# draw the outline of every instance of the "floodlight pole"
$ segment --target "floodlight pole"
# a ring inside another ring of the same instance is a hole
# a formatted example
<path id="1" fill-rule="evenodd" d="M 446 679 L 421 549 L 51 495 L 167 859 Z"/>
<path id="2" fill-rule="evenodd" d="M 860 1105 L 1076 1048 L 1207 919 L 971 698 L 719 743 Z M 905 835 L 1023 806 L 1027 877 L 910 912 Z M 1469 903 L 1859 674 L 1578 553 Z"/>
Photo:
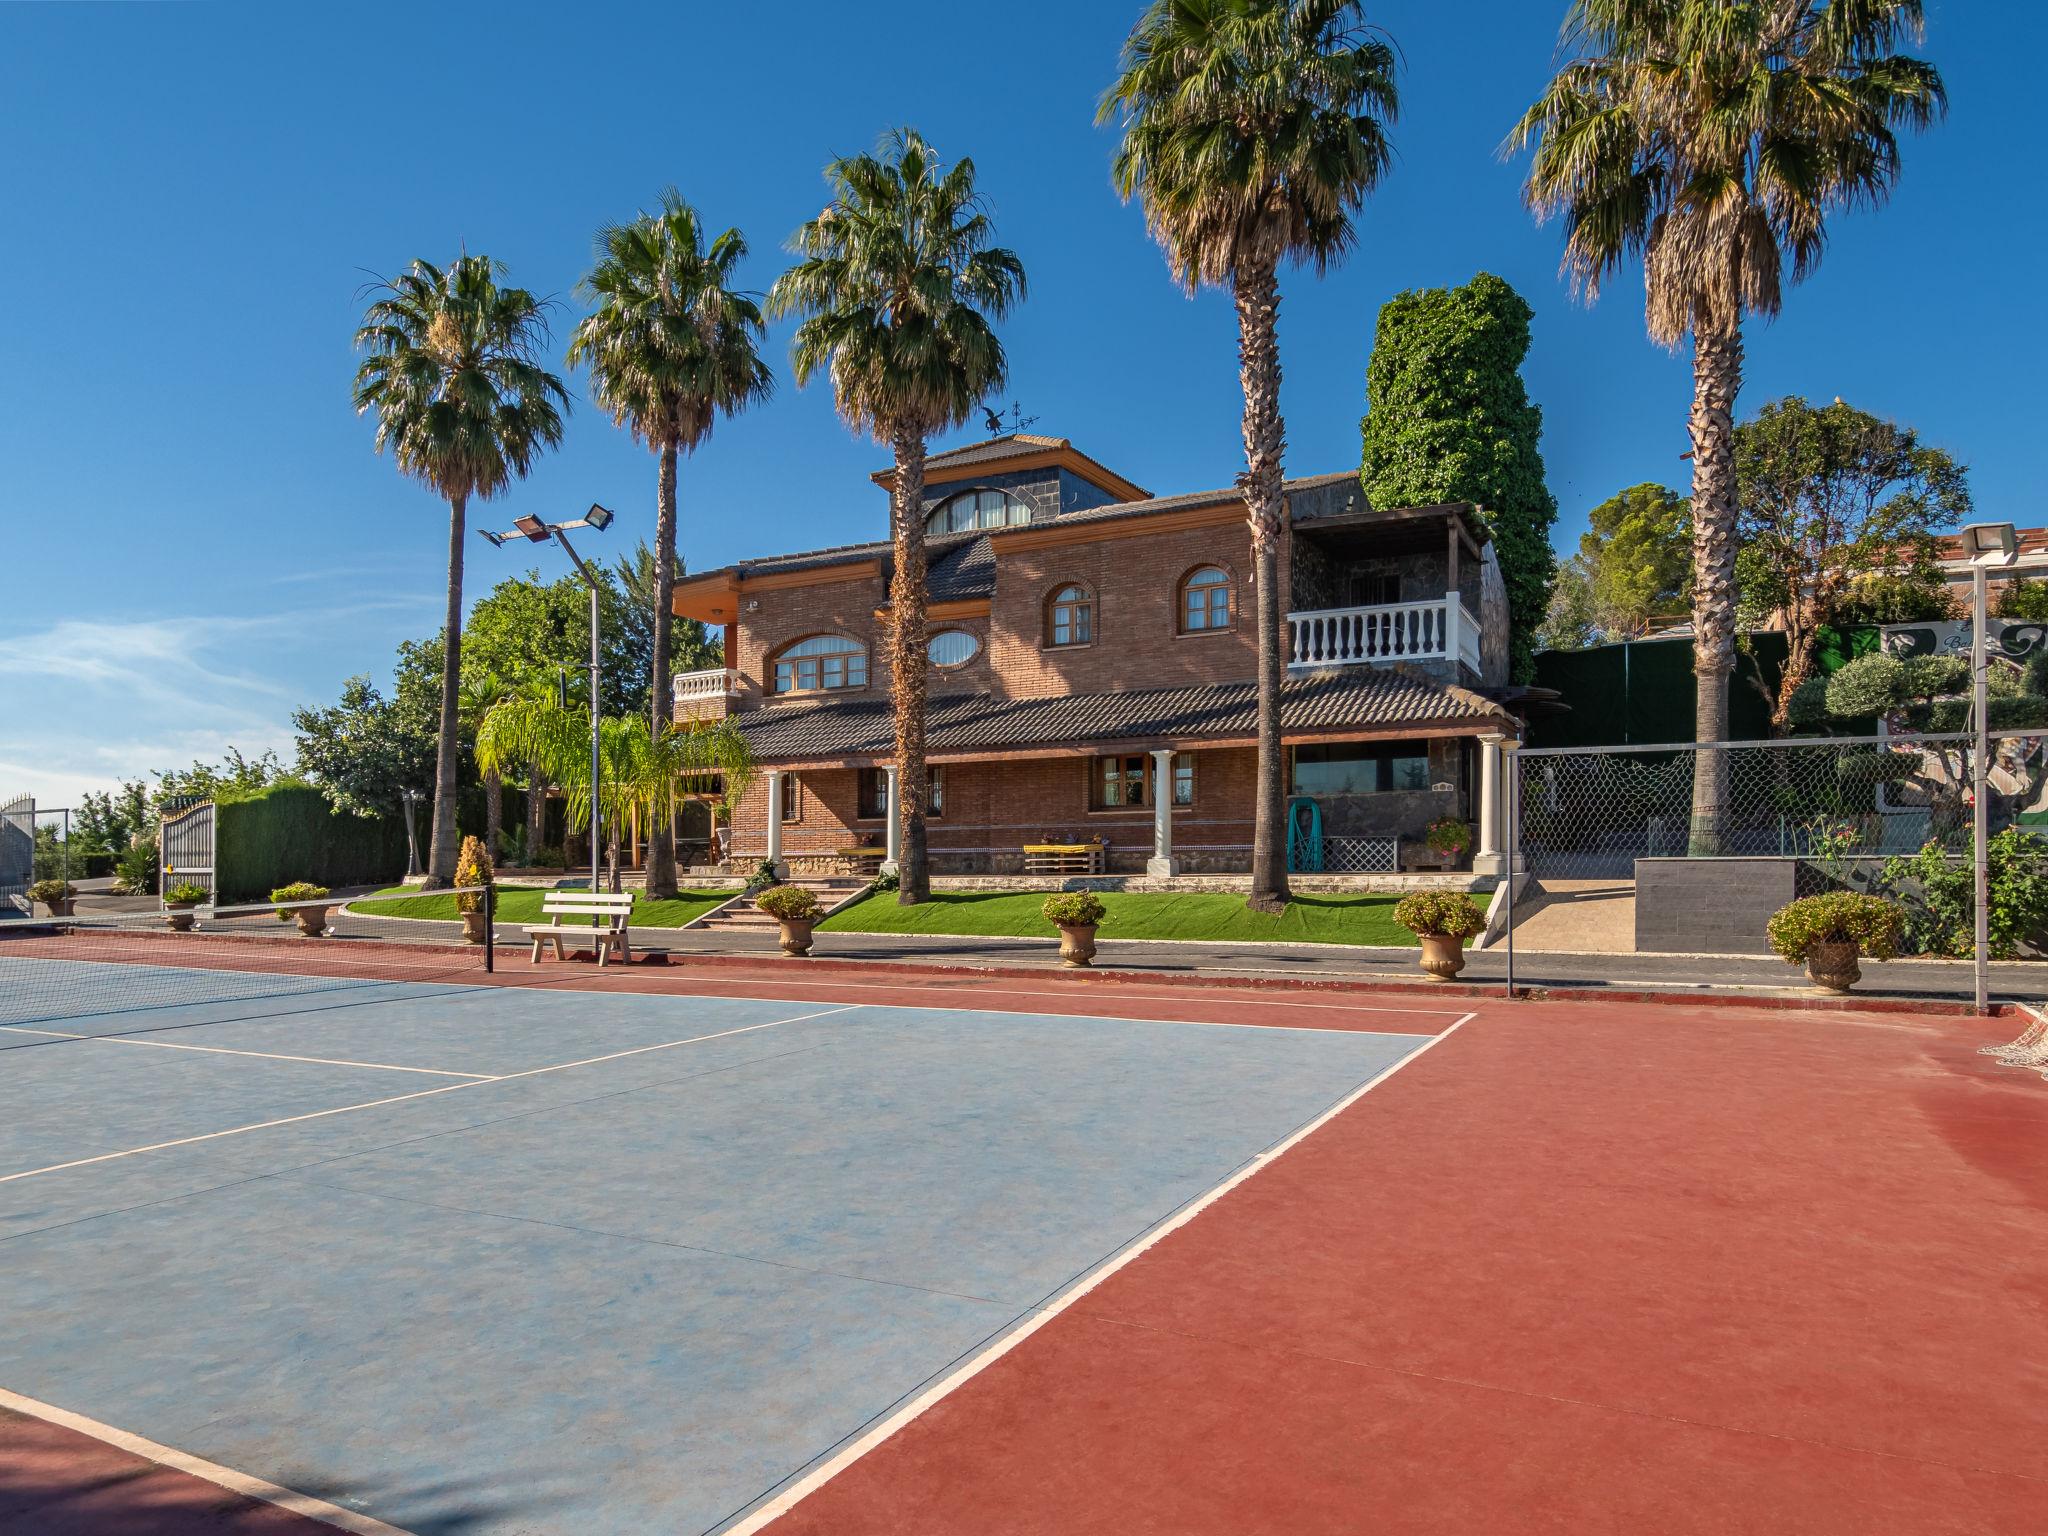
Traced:
<path id="1" fill-rule="evenodd" d="M 590 784 L 591 894 L 595 897 L 600 891 L 601 823 L 599 795 L 601 760 L 601 720 L 600 691 L 601 673 L 599 587 L 597 579 L 571 544 L 562 528 L 553 527 L 553 536 L 571 558 L 589 588 L 589 702 L 591 721 L 591 779 Z"/>
<path id="2" fill-rule="evenodd" d="M 1988 782 L 1987 579 L 1987 567 L 1980 561 L 1973 566 L 1973 601 L 1971 659 L 1975 735 L 1973 743 L 1974 1007 L 1979 1016 L 1986 1015 L 1988 1002 Z"/>

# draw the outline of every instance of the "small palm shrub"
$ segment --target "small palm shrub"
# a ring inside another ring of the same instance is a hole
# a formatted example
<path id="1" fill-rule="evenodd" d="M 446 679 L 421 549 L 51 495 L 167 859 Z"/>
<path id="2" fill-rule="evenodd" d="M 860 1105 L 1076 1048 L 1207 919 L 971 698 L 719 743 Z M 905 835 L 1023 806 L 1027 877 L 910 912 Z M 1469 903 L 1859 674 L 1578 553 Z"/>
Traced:
<path id="1" fill-rule="evenodd" d="M 1486 923 L 1485 913 L 1464 892 L 1444 891 L 1418 891 L 1403 897 L 1395 907 L 1395 920 L 1417 936 L 1468 938 L 1484 930 Z"/>
<path id="2" fill-rule="evenodd" d="M 462 888 L 489 886 L 494 881 L 494 867 L 490 854 L 481 838 L 472 835 L 463 837 L 455 873 L 455 884 Z M 467 889 L 456 897 L 458 910 L 466 914 L 484 910 L 485 895 L 481 890 Z"/>
<path id="3" fill-rule="evenodd" d="M 873 892 L 880 894 L 900 891 L 901 883 L 899 871 L 891 870 L 877 875 L 872 884 Z"/>
<path id="4" fill-rule="evenodd" d="M 163 900 L 167 905 L 178 906 L 201 905 L 207 900 L 208 893 L 205 888 L 189 882 L 181 882 L 172 886 L 163 893 Z"/>
<path id="5" fill-rule="evenodd" d="M 763 892 L 756 900 L 756 907 L 779 921 L 813 921 L 822 916 L 822 908 L 815 893 L 802 886 L 780 885 Z"/>
<path id="6" fill-rule="evenodd" d="M 1833 892 L 1795 900 L 1777 911 L 1767 923 L 1771 948 L 1790 964 L 1804 961 L 1814 946 L 1825 943 L 1853 942 L 1862 956 L 1880 961 L 1894 958 L 1898 952 L 1905 915 L 1898 904 L 1880 897 L 1850 892 Z"/>
<path id="7" fill-rule="evenodd" d="M 1099 926 L 1107 910 L 1095 892 L 1083 890 L 1057 893 L 1048 897 L 1042 907 L 1043 916 L 1050 922 L 1060 927 Z"/>

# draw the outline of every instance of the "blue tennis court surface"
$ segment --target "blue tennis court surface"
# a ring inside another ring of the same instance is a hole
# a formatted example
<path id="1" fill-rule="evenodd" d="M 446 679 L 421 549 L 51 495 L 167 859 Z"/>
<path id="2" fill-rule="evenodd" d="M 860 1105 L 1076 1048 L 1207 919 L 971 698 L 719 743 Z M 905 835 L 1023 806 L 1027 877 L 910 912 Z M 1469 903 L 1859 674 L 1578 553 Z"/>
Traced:
<path id="1" fill-rule="evenodd" d="M 1421 1045 L 1447 1017 L 1388 1013 L 1362 1033 L 800 1001 L 406 984 L 255 999 L 200 970 L 184 1006 L 0 1027 L 0 1272 L 10 1325 L 0 1332 L 0 1386 L 414 1531 L 642 1536 L 726 1527 L 933 1379 L 1023 1323 L 1085 1273 Z M 18 973 L 0 976 L 0 1011 L 26 1016 Z"/>

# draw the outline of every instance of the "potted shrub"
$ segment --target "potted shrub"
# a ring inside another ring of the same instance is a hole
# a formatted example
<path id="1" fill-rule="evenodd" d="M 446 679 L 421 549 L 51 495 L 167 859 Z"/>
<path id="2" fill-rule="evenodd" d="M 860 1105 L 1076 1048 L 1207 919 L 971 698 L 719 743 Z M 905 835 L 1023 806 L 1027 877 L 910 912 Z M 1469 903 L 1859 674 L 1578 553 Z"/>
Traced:
<path id="1" fill-rule="evenodd" d="M 793 956 L 807 956 L 812 946 L 813 928 L 824 913 L 816 895 L 806 887 L 783 885 L 766 890 L 756 900 L 756 907 L 777 920 L 780 928 L 780 946 L 784 953 Z"/>
<path id="2" fill-rule="evenodd" d="M 1057 893 L 1048 897 L 1043 905 L 1043 916 L 1061 930 L 1061 959 L 1067 966 L 1084 967 L 1090 965 L 1096 951 L 1095 937 L 1097 928 L 1105 914 L 1104 905 L 1093 891 L 1082 890 Z"/>
<path id="3" fill-rule="evenodd" d="M 464 942 L 479 944 L 485 942 L 488 917 L 486 891 L 474 888 L 490 886 L 494 879 L 494 865 L 482 839 L 472 835 L 464 838 L 460 848 L 455 875 L 456 887 L 461 888 L 456 900 L 462 922 Z"/>
<path id="4" fill-rule="evenodd" d="M 323 936 L 328 926 L 328 904 L 314 905 L 294 905 L 288 910 L 279 910 L 278 917 L 281 922 L 295 922 L 302 935 L 313 937 Z M 273 903 L 290 904 L 319 903 L 330 894 L 329 889 L 307 882 L 297 882 L 271 890 L 270 899 Z"/>
<path id="5" fill-rule="evenodd" d="M 194 909 L 205 902 L 208 896 L 206 889 L 190 882 L 180 882 L 164 891 L 163 896 L 168 924 L 174 931 L 185 932 L 192 928 L 194 920 Z"/>
<path id="6" fill-rule="evenodd" d="M 45 879 L 31 884 L 26 891 L 30 902 L 43 905 L 52 917 L 67 917 L 73 915 L 73 901 L 77 889 L 62 879 Z"/>
<path id="7" fill-rule="evenodd" d="M 1395 906 L 1395 920 L 1419 938 L 1423 950 L 1421 967 L 1438 980 L 1451 981 L 1465 967 L 1464 940 L 1485 930 L 1486 915 L 1466 893 L 1453 891 L 1418 891 L 1403 897 Z"/>
<path id="8" fill-rule="evenodd" d="M 1883 962 L 1897 954 L 1905 914 L 1896 903 L 1874 895 L 1838 891 L 1794 900 L 1778 910 L 1768 921 L 1768 934 L 1772 949 L 1790 964 L 1805 963 L 1809 978 L 1819 987 L 1838 993 L 1848 992 L 1860 978 L 1859 955 Z"/>
<path id="9" fill-rule="evenodd" d="M 1456 816 L 1447 815 L 1430 822 L 1425 831 L 1425 843 L 1446 868 L 1454 867 L 1472 846 L 1472 831 L 1469 822 Z"/>

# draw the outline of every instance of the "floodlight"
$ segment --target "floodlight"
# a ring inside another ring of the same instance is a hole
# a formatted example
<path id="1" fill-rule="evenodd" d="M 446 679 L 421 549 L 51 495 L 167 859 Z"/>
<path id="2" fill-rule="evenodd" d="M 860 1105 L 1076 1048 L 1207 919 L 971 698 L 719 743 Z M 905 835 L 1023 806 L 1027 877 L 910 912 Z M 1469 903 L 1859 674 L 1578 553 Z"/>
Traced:
<path id="1" fill-rule="evenodd" d="M 584 521 L 594 530 L 602 531 L 608 527 L 614 518 L 614 513 L 594 502 L 586 514 Z"/>
<path id="2" fill-rule="evenodd" d="M 539 517 L 529 514 L 514 519 L 514 528 L 527 539 L 534 542 L 546 542 L 550 535 L 549 530 L 545 522 Z"/>
<path id="3" fill-rule="evenodd" d="M 1983 523 L 1966 526 L 1959 535 L 1965 559 L 1973 566 L 1996 567 L 2011 565 L 2016 560 L 2018 551 L 2016 531 L 2012 523 Z"/>
<path id="4" fill-rule="evenodd" d="M 506 535 L 488 530 L 478 529 L 479 534 L 496 547 L 502 547 L 506 541 Z"/>

